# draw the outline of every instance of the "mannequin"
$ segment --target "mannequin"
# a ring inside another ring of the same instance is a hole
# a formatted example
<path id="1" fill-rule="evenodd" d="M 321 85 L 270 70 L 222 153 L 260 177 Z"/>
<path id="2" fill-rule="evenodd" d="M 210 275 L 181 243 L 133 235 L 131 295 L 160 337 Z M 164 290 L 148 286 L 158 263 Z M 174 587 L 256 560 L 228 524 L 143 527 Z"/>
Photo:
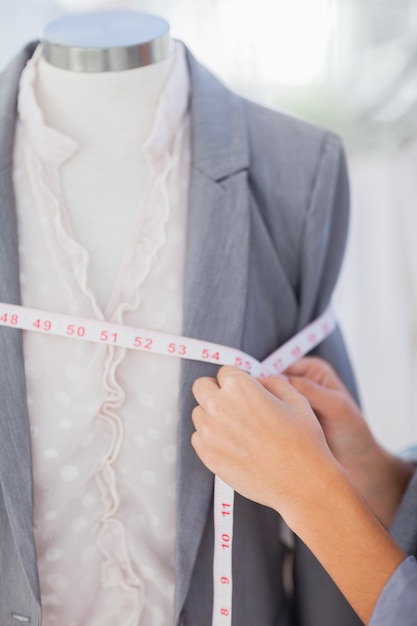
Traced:
<path id="1" fill-rule="evenodd" d="M 342 147 L 337 136 L 234 95 L 177 42 L 173 48 L 164 26 L 147 38 L 135 27 L 147 49 L 147 65 L 130 37 L 132 12 L 119 25 L 121 40 L 105 29 L 107 45 L 96 35 L 103 20 L 115 26 L 116 14 L 94 14 L 85 40 L 78 23 L 69 40 L 46 31 L 41 59 L 38 41 L 28 44 L 0 77 L 0 301 L 41 309 L 161 331 L 237 347 L 261 360 L 327 308 L 343 256 L 348 214 L 348 185 Z M 216 368 L 207 363 L 143 353 L 74 339 L 35 333 L 19 331 L 1 327 L 0 352 L 6 364 L 0 370 L 0 563 L 7 575 L 0 580 L 0 624 L 30 623 L 102 626 L 211 626 L 213 607 L 213 477 L 192 450 L 192 385 L 199 376 L 214 374 Z M 339 592 L 303 545 L 295 543 L 296 598 L 284 586 L 282 573 L 287 550 L 279 536 L 279 519 L 272 510 L 239 497 L 235 500 L 233 624 L 273 626 L 357 626 L 358 622 Z M 317 351 L 333 365 L 354 394 L 356 386 L 340 334 L 336 330 Z M 110 296 L 109 291 L 122 254 L 123 260 Z M 38 110 L 33 105 L 33 91 L 39 100 Z M 158 58 L 159 38 L 165 52 Z M 90 288 L 85 281 L 88 259 Z M 41 123 L 39 109 L 50 126 Z M 156 103 L 156 124 L 151 128 Z"/>
<path id="2" fill-rule="evenodd" d="M 62 168 L 62 188 L 75 236 L 88 251 L 90 258 L 90 278 L 100 304 L 104 308 L 117 271 L 133 220 L 139 207 L 149 175 L 148 163 L 143 151 L 143 146 L 152 128 L 158 98 L 169 76 L 173 61 L 174 44 L 169 35 L 169 25 L 161 18 L 139 13 L 110 11 L 62 18 L 46 27 L 42 40 L 43 55 L 39 62 L 37 88 L 38 101 L 48 124 L 76 140 L 79 149 Z"/>

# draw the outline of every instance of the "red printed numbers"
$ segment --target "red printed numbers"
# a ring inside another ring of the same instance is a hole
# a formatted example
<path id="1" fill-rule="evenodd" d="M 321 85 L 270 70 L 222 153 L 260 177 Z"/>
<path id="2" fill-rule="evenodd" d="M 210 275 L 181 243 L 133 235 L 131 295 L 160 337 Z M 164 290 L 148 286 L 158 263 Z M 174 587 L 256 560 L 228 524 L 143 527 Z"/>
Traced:
<path id="1" fill-rule="evenodd" d="M 8 324 L 14 325 L 18 324 L 19 318 L 18 320 L 18 315 L 14 314 L 10 315 L 7 313 L 5 313 L 0 317 L 0 321 L 6 323 L 10 323 Z"/>
<path id="2" fill-rule="evenodd" d="M 204 359 L 213 359 L 217 361 L 221 360 L 220 359 L 220 353 L 217 351 L 213 353 L 211 353 L 209 349 L 203 349 L 201 354 L 201 358 Z"/>
<path id="3" fill-rule="evenodd" d="M 143 348 L 148 350 L 152 350 L 153 340 L 150 338 L 144 338 L 140 336 L 136 336 L 134 342 L 134 347 L 139 348 Z"/>
<path id="4" fill-rule="evenodd" d="M 103 330 L 100 335 L 100 341 L 105 342 L 109 342 L 116 343 L 117 341 L 118 333 L 110 333 L 106 330 Z"/>
<path id="5" fill-rule="evenodd" d="M 295 346 L 291 351 L 291 353 L 293 357 L 298 358 L 302 356 L 302 352 L 299 346 Z"/>
<path id="6" fill-rule="evenodd" d="M 186 353 L 186 346 L 183 344 L 179 344 L 179 345 L 173 342 L 170 342 L 167 349 L 168 353 L 173 354 L 177 354 L 181 356 L 185 355 Z"/>
<path id="7" fill-rule="evenodd" d="M 223 517 L 226 517 L 231 515 L 231 510 L 230 512 L 231 504 L 229 503 L 222 503 L 221 506 L 222 508 L 221 513 Z"/>
<path id="8" fill-rule="evenodd" d="M 85 334 L 86 330 L 84 326 L 77 326 L 73 324 L 68 324 L 66 331 L 66 334 L 69 336 L 75 335 L 78 337 L 83 337 Z"/>
<path id="9" fill-rule="evenodd" d="M 236 357 L 235 362 L 235 366 L 240 368 L 244 368 L 246 370 L 251 370 L 252 366 L 250 361 L 245 361 L 240 357 Z"/>
<path id="10" fill-rule="evenodd" d="M 38 319 L 33 323 L 33 327 L 34 327 L 42 331 L 47 331 L 51 330 L 52 326 L 52 322 L 49 320 L 44 320 Z"/>
<path id="11" fill-rule="evenodd" d="M 278 358 L 273 364 L 273 367 L 279 372 L 281 372 L 284 368 L 284 363 L 282 358 Z"/>

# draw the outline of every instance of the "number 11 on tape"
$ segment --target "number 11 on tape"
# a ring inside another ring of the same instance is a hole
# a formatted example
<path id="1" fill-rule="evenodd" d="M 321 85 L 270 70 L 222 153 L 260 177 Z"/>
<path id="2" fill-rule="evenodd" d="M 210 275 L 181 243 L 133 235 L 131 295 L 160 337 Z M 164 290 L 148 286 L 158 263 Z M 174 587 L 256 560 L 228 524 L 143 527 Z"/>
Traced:
<path id="1" fill-rule="evenodd" d="M 230 626 L 232 615 L 232 553 L 233 519 L 234 491 L 216 475 L 215 480 L 214 511 L 214 550 L 213 573 L 214 597 L 212 626 Z"/>

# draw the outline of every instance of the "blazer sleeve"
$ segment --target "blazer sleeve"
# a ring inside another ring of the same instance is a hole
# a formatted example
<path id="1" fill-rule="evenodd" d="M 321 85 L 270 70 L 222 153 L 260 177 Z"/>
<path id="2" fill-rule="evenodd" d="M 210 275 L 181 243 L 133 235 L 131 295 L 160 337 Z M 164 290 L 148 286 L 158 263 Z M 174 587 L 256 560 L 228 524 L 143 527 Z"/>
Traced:
<path id="1" fill-rule="evenodd" d="M 341 268 L 347 239 L 349 216 L 349 183 L 345 155 L 340 139 L 332 133 L 326 133 L 311 189 L 303 229 L 300 252 L 300 327 L 304 326 L 324 311 L 330 302 Z M 355 380 L 340 329 L 338 328 L 313 352 L 331 363 L 357 401 L 359 401 Z"/>
<path id="2" fill-rule="evenodd" d="M 415 626 L 417 613 L 417 562 L 414 557 L 408 557 L 396 570 L 384 588 L 378 600 L 371 619 L 368 626 L 382 626 L 398 624 L 402 626 Z"/>
<path id="3" fill-rule="evenodd" d="M 416 470 L 409 483 L 393 521 L 390 530 L 391 535 L 404 551 L 408 554 L 417 555 L 417 470 Z M 417 587 L 416 585 L 415 593 L 417 598 Z"/>

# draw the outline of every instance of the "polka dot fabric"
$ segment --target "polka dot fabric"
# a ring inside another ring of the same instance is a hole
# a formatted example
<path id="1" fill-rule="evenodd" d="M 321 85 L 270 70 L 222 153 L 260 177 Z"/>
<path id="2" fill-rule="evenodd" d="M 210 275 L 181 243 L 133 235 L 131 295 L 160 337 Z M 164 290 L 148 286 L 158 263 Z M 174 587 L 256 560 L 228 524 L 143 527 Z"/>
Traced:
<path id="1" fill-rule="evenodd" d="M 35 505 L 34 526 L 40 576 L 44 626 L 81 626 L 166 626 L 173 621 L 175 513 L 176 429 L 177 431 L 180 360 L 107 346 L 24 332 L 25 367 L 32 442 Z M 14 173 L 19 229 L 22 301 L 23 305 L 181 334 L 182 326 L 182 307 L 189 162 L 188 80 L 183 55 L 178 50 L 175 67 L 160 102 L 154 127 L 146 144 L 152 169 L 144 199 L 104 315 L 100 309 L 88 277 L 88 253 L 74 238 L 60 188 L 60 170 L 74 151 L 74 141 L 45 125 L 35 98 L 36 60 L 27 66 L 21 81 Z"/>

